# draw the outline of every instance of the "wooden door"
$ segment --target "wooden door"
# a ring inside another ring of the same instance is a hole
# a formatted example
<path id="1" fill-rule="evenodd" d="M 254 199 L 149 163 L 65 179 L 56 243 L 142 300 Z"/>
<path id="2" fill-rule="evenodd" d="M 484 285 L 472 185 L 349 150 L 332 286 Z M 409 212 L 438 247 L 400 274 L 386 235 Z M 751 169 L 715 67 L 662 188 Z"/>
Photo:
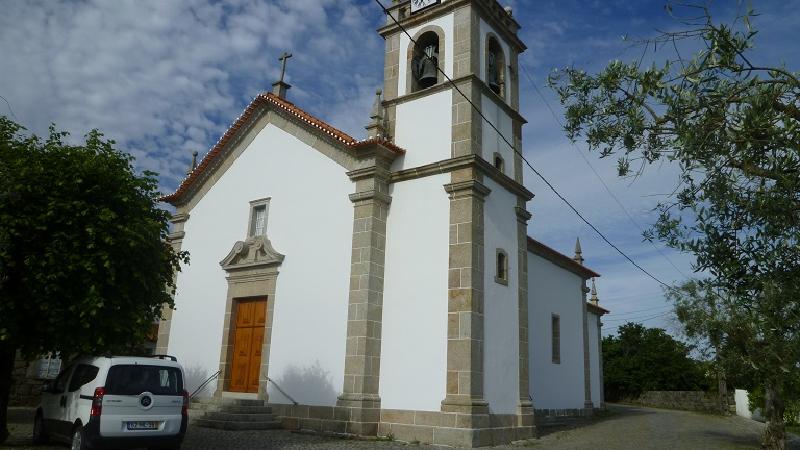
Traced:
<path id="1" fill-rule="evenodd" d="M 257 393 L 258 391 L 263 341 L 265 332 L 267 298 L 240 300 L 236 302 L 236 320 L 233 336 L 234 340 L 233 359 L 231 369 L 231 378 L 229 390 L 235 392 Z"/>

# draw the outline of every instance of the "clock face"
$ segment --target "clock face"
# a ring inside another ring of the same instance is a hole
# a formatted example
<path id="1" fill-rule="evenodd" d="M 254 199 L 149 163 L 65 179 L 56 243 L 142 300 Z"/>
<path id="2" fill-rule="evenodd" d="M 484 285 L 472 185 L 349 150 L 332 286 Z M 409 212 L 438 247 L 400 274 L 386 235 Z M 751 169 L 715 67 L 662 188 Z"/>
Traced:
<path id="1" fill-rule="evenodd" d="M 438 4 L 440 0 L 411 0 L 411 12 L 412 14 L 435 4 Z"/>

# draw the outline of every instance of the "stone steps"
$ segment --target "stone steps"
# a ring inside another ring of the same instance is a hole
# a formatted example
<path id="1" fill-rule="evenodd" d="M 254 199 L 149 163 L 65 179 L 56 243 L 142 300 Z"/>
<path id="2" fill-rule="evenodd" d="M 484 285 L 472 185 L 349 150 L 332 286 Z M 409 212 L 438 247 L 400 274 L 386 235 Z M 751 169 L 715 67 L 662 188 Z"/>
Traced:
<path id="1" fill-rule="evenodd" d="M 195 418 L 192 422 L 198 426 L 215 429 L 236 431 L 243 430 L 260 430 L 281 429 L 281 423 L 273 414 L 272 408 L 265 405 L 262 400 L 239 399 L 208 400 L 191 403 L 193 410 L 197 405 Z"/>

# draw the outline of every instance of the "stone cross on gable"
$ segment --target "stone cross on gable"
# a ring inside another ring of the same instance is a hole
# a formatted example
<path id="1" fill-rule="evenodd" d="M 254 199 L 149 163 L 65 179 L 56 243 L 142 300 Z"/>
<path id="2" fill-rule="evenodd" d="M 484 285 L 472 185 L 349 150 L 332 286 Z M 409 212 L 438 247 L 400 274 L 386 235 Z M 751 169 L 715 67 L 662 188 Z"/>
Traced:
<path id="1" fill-rule="evenodd" d="M 284 81 L 285 77 L 286 70 L 287 60 L 293 56 L 291 53 L 285 52 L 280 56 L 279 60 L 282 64 L 280 78 L 277 82 L 273 83 L 273 89 L 272 93 L 277 96 L 281 98 L 285 98 L 288 90 L 291 86 Z"/>
<path id="2" fill-rule="evenodd" d="M 284 82 L 284 80 L 286 69 L 287 60 L 294 56 L 290 53 L 284 52 L 279 59 L 279 62 L 280 60 L 282 64 L 281 75 L 279 81 L 280 82 Z"/>

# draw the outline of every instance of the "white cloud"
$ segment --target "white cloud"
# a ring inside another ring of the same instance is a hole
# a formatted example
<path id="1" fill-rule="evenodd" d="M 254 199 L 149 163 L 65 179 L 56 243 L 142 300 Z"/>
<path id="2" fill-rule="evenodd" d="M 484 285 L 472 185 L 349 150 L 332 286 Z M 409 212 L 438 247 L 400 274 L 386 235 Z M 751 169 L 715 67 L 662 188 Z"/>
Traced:
<path id="1" fill-rule="evenodd" d="M 322 90 L 325 94 L 303 106 L 352 133 L 359 134 L 359 125 L 365 124 L 375 87 L 380 84 L 381 41 L 368 17 L 355 0 L 299 0 L 272 2 L 240 0 L 226 2 L 141 0 L 41 1 L 5 2 L 0 17 L 0 52 L 5 60 L 0 75 L 0 92 L 11 104 L 17 120 L 39 135 L 45 133 L 50 122 L 79 136 L 96 127 L 137 158 L 138 168 L 159 171 L 165 192 L 174 188 L 185 172 L 192 150 L 204 154 L 256 94 L 269 89 L 279 73 L 278 55 L 286 49 L 295 53 L 289 64 L 289 81 L 296 85 L 289 97 L 304 100 L 313 92 Z M 359 51 L 372 56 L 358 60 Z M 364 70 L 366 63 L 375 66 L 372 71 Z M 332 97 L 338 101 L 332 108 L 328 103 Z M 353 73 L 365 73 L 369 76 L 354 77 Z M 355 61 L 350 72 L 347 64 Z"/>

